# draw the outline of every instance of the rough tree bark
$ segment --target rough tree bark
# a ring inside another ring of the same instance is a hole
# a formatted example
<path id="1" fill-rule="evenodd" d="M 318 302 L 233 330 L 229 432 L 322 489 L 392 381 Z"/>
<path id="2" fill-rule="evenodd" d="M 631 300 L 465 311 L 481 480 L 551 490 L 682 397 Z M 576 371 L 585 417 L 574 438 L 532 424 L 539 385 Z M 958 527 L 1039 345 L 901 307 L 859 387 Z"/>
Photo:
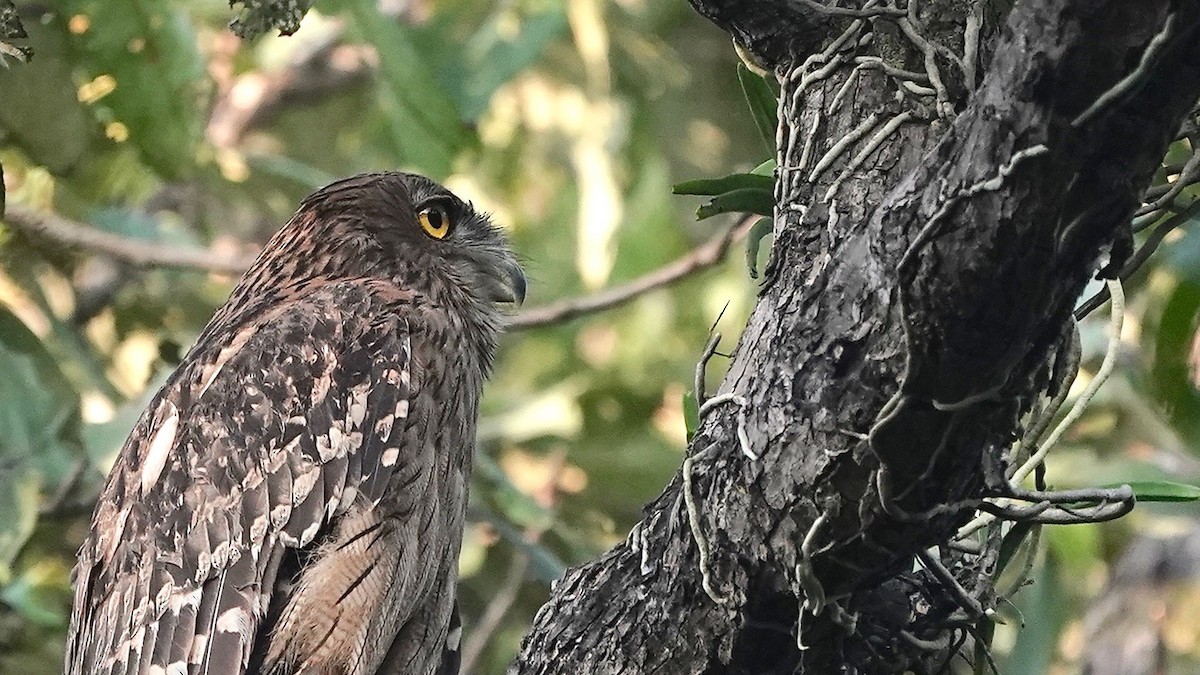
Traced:
<path id="1" fill-rule="evenodd" d="M 1062 368 L 1052 366 L 1069 341 L 1072 306 L 1090 277 L 1118 267 L 1129 251 L 1131 214 L 1181 120 L 1200 94 L 1200 4 L 1190 0 L 1020 0 L 1007 16 L 990 0 L 690 1 L 778 75 L 782 83 L 774 245 L 766 282 L 719 393 L 739 396 L 711 406 L 690 446 L 688 460 L 625 543 L 565 575 L 537 616 L 512 673 L 867 672 L 934 671 L 957 647 L 951 628 L 979 619 L 979 606 L 962 607 L 943 582 L 912 572 L 919 552 L 947 542 L 994 486 L 1004 456 L 1038 396 L 1061 386 Z M 991 574 L 988 546 L 973 564 L 955 569 L 959 577 Z"/>

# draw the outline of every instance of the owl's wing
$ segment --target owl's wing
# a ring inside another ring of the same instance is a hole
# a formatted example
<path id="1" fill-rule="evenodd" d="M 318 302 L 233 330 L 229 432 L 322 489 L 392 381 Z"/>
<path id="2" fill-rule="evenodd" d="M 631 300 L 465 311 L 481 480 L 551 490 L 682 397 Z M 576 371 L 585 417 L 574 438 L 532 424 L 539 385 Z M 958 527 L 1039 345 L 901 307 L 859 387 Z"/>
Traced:
<path id="1" fill-rule="evenodd" d="M 368 284 L 334 283 L 212 336 L 192 352 L 147 408 L 121 451 L 99 500 L 90 534 L 81 549 L 74 579 L 76 588 L 66 655 L 68 674 L 144 673 L 233 675 L 244 671 L 260 627 L 283 551 L 308 545 L 354 503 L 377 503 L 393 471 L 403 470 L 406 453 L 398 446 L 414 394 L 410 339 L 405 313 L 412 296 L 393 289 L 387 298 Z"/>

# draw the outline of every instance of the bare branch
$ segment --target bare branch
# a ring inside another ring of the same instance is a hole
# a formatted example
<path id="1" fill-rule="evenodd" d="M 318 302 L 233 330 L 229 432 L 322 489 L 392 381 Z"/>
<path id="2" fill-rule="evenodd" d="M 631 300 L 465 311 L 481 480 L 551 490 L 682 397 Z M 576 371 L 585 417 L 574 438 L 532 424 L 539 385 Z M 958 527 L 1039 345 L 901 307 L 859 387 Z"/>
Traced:
<path id="1" fill-rule="evenodd" d="M 253 256 L 229 256 L 202 249 L 178 247 L 159 243 L 143 241 L 102 231 L 81 223 L 51 213 L 37 211 L 22 205 L 10 204 L 2 220 L 14 229 L 36 238 L 47 239 L 72 249 L 80 249 L 109 256 L 140 267 L 172 267 L 235 275 L 239 275 L 247 269 L 253 261 Z"/>
<path id="2" fill-rule="evenodd" d="M 517 599 L 520 590 L 529 566 L 529 557 L 519 551 L 513 553 L 513 557 L 503 583 L 493 595 L 471 634 L 463 643 L 461 669 L 465 673 L 472 673 L 479 658 Z"/>
<path id="3" fill-rule="evenodd" d="M 141 267 L 172 267 L 239 276 L 253 263 L 253 256 L 228 256 L 197 248 L 185 248 L 134 239 L 106 232 L 52 213 L 40 212 L 21 205 L 9 205 L 3 221 L 17 231 L 71 248 L 104 255 Z M 725 259 L 731 244 L 744 238 L 758 216 L 745 218 L 671 263 L 629 282 L 594 294 L 568 299 L 518 313 L 510 323 L 509 330 L 521 330 L 554 324 L 617 307 L 649 292 L 670 286 L 689 276 L 717 265 Z"/>
<path id="4" fill-rule="evenodd" d="M 734 226 L 707 241 L 671 263 L 627 283 L 594 294 L 564 300 L 521 312 L 515 316 L 509 325 L 509 330 L 520 330 L 564 322 L 571 319 L 620 306 L 646 293 L 675 284 L 687 277 L 723 262 L 731 244 L 744 238 L 758 216 L 743 218 Z"/>

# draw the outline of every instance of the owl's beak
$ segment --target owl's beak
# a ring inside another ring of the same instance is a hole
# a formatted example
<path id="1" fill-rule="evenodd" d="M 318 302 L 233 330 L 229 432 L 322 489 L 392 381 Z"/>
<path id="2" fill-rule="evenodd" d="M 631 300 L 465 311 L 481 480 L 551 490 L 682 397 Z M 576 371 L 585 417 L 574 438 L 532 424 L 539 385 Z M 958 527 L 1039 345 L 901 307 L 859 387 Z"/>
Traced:
<path id="1" fill-rule="evenodd" d="M 496 272 L 495 279 L 496 283 L 493 289 L 492 299 L 497 302 L 510 303 L 518 306 L 522 305 L 526 296 L 527 280 L 522 268 L 514 261 L 505 261 Z"/>

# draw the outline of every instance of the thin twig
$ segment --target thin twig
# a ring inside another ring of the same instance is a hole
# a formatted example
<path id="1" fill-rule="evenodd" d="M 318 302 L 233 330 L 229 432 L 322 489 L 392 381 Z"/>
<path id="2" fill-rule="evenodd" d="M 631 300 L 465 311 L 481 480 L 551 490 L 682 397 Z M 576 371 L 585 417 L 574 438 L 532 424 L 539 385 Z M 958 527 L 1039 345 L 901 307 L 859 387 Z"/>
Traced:
<path id="1" fill-rule="evenodd" d="M 475 628 L 464 642 L 461 654 L 461 673 L 473 673 L 475 665 L 490 640 L 515 602 L 525 578 L 529 565 L 529 556 L 519 552 L 514 552 L 508 571 L 500 587 L 492 596 L 484 612 L 480 617 Z"/>
<path id="2" fill-rule="evenodd" d="M 695 402 L 698 408 L 705 405 L 707 398 L 705 383 L 707 365 L 716 351 L 720 342 L 722 335 L 718 332 L 713 332 L 709 340 L 695 369 L 694 390 Z"/>
<path id="3" fill-rule="evenodd" d="M 626 303 L 651 291 L 672 285 L 691 275 L 714 266 L 723 261 L 731 244 L 744 238 L 759 216 L 755 215 L 741 220 L 733 227 L 712 238 L 673 262 L 631 281 L 594 294 L 560 301 L 521 312 L 514 316 L 509 325 L 509 330 L 519 330 L 559 323 L 581 316 L 609 309 Z"/>
<path id="4" fill-rule="evenodd" d="M 1014 487 L 1019 485 L 1033 470 L 1035 466 L 1043 462 L 1050 448 L 1054 446 L 1061 437 L 1082 415 L 1085 409 L 1100 387 L 1107 379 L 1114 369 L 1122 330 L 1124 315 L 1124 294 L 1120 280 L 1109 280 L 1107 284 L 1112 299 L 1109 332 L 1109 346 L 1099 369 L 1080 395 L 1064 418 L 1032 455 L 1014 474 L 1010 482 Z"/>
<path id="5" fill-rule="evenodd" d="M 1063 381 L 1058 383 L 1058 390 L 1055 395 L 1041 411 L 1036 421 L 1023 437 L 1014 449 L 1012 460 L 1014 465 L 1007 471 L 1006 480 L 1011 480 L 1014 473 L 1020 465 L 1017 461 L 1023 453 L 1037 447 L 1046 431 L 1069 395 L 1071 381 L 1076 377 L 1081 359 L 1081 344 L 1077 322 L 1072 321 L 1068 342 L 1065 346 L 1065 353 L 1060 352 L 1056 359 L 1065 359 L 1060 370 L 1058 363 L 1054 369 L 1063 372 Z"/>
<path id="6" fill-rule="evenodd" d="M 493 595 L 474 629 L 463 643 L 460 672 L 469 673 L 474 672 L 474 666 L 515 602 L 523 583 L 530 564 L 530 556 L 519 550 L 513 550 L 513 557 L 504 581 L 498 591 Z M 554 509 L 559 499 L 559 482 L 566 465 L 566 453 L 559 451 L 549 457 L 549 472 L 545 481 L 533 495 L 534 501 L 543 508 Z M 545 527 L 528 527 L 525 532 L 526 541 L 532 545 L 537 544 L 545 531 Z"/>
<path id="7" fill-rule="evenodd" d="M 105 255 L 141 267 L 172 267 L 235 275 L 243 273 L 253 262 L 253 256 L 230 256 L 196 248 L 184 248 L 158 243 L 143 241 L 102 231 L 51 213 L 41 212 L 19 204 L 8 204 L 2 220 L 12 228 L 33 236 L 48 239 L 73 249 L 81 249 Z"/>
<path id="8" fill-rule="evenodd" d="M 1046 498 L 1050 493 L 1023 491 L 1019 486 L 1045 459 L 1049 451 L 1080 417 L 1100 387 L 1114 370 L 1124 317 L 1124 292 L 1119 280 L 1107 280 L 1112 301 L 1108 345 L 1101 366 L 1067 413 L 1046 439 L 1012 475 L 1008 483 L 1009 496 L 1021 499 L 1037 498 L 1040 502 L 1033 507 L 1009 507 L 1011 500 L 1002 498 L 993 504 L 980 505 L 984 512 L 959 529 L 955 537 L 961 539 L 994 521 L 996 517 L 1046 523 L 1091 522 L 1110 520 L 1126 513 L 1133 507 L 1133 493 L 1126 488 L 1105 489 L 1095 497 L 1102 503 L 1091 508 L 1071 510 L 1064 507 L 1050 508 L 1053 501 Z M 1077 491 L 1056 493 L 1063 501 L 1077 501 L 1090 498 Z"/>
<path id="9" fill-rule="evenodd" d="M 971 595 L 941 562 L 927 551 L 922 550 L 917 552 L 917 556 L 923 566 L 933 574 L 941 583 L 944 589 L 953 595 L 962 609 L 972 618 L 992 615 L 995 611 L 983 607 L 976 598 Z"/>
<path id="10" fill-rule="evenodd" d="M 1159 224 L 1121 269 L 1118 274 L 1119 280 L 1126 281 L 1141 268 L 1170 232 L 1189 221 L 1194 217 L 1200 214 L 1200 198 L 1189 206 Z M 1074 315 L 1076 320 L 1080 320 L 1109 300 L 1110 293 L 1107 287 L 1094 295 L 1076 309 Z"/>

